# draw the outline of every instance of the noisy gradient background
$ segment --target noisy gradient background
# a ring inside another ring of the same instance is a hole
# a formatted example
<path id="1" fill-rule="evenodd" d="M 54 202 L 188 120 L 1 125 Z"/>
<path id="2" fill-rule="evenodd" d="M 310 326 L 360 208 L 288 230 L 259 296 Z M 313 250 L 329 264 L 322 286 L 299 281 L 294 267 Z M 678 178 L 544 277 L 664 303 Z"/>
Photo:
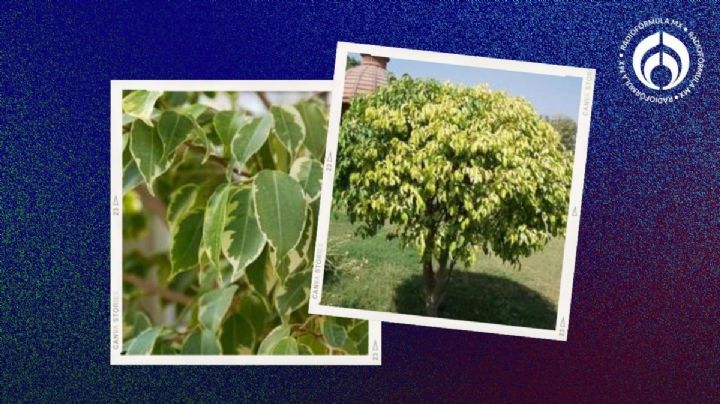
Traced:
<path id="1" fill-rule="evenodd" d="M 406 396 L 417 399 L 546 400 L 718 399 L 720 384 L 720 282 L 720 79 L 720 14 L 716 5 L 657 3 L 510 5 L 483 3 L 462 6 L 401 3 L 388 5 L 357 1 L 340 4 L 228 3 L 208 7 L 199 3 L 101 5 L 75 1 L 63 6 L 37 2 L 4 2 L 0 11 L 0 388 L 4 399 L 46 400 L 56 397 L 84 400 L 278 399 L 391 400 Z M 558 342 L 384 323 L 382 367 L 110 367 L 109 362 L 109 225 L 110 79 L 331 79 L 337 40 L 593 68 L 597 71 L 568 342 Z M 642 102 L 622 86 L 616 67 L 619 46 L 627 32 L 641 20 L 659 16 L 681 20 L 697 33 L 705 49 L 706 70 L 695 94 L 670 106 Z"/>

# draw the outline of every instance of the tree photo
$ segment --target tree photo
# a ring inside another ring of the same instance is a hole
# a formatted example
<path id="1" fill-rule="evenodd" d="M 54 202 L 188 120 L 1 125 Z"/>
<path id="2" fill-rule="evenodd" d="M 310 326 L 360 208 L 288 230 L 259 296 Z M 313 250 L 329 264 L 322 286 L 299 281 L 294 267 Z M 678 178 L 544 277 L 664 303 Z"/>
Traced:
<path id="1" fill-rule="evenodd" d="M 123 342 L 124 355 L 366 355 L 368 351 L 368 321 L 308 314 L 310 279 L 327 123 L 327 93 L 154 92 L 140 89 L 123 93 Z"/>
<path id="2" fill-rule="evenodd" d="M 576 124 L 570 117 L 573 106 L 564 115 L 553 113 L 554 119 L 545 118 L 544 110 L 563 109 L 557 104 L 541 101 L 542 114 L 533 102 L 522 96 L 523 86 L 514 87 L 514 94 L 491 88 L 495 73 L 484 74 L 488 82 L 454 82 L 452 77 L 468 77 L 466 71 L 435 64 L 392 59 L 362 55 L 362 59 L 378 76 L 389 63 L 387 84 L 369 88 L 370 78 L 348 71 L 345 91 L 338 146 L 322 305 L 551 329 L 555 326 L 572 171 Z M 444 80 L 428 77 L 430 66 L 439 71 Z M 528 82 L 548 86 L 540 78 Z"/>

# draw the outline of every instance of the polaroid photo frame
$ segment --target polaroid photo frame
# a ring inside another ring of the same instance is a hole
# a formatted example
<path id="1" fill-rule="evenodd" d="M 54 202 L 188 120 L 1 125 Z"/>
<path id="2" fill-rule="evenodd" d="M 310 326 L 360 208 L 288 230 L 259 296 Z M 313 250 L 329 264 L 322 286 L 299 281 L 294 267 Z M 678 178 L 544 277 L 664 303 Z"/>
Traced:
<path id="1" fill-rule="evenodd" d="M 122 125 L 123 115 L 122 106 L 123 90 L 174 91 L 221 91 L 274 93 L 281 92 L 332 92 L 332 81 L 240 81 L 210 80 L 194 81 L 172 80 L 112 80 L 111 85 L 111 183 L 110 208 L 111 233 L 110 360 L 111 365 L 381 365 L 381 327 L 378 321 L 368 321 L 368 355 L 362 355 L 125 355 L 121 353 L 123 345 L 123 262 L 122 208 L 121 203 L 123 194 L 122 145 Z"/>
<path id="2" fill-rule="evenodd" d="M 312 313 L 452 329 L 564 341 L 567 339 L 574 272 L 581 208 L 595 74 L 593 69 L 508 60 L 359 44 L 338 42 L 325 161 L 315 258 L 309 311 Z M 581 81 L 577 121 L 577 130 L 564 246 L 562 254 L 562 268 L 558 303 L 554 329 L 543 329 L 424 316 L 375 311 L 326 305 L 322 303 L 326 254 L 328 242 L 334 180 L 340 128 L 347 59 L 350 54 L 365 54 L 397 60 L 416 61 L 499 70 L 511 72 L 530 73 L 554 76 L 578 77 Z"/>

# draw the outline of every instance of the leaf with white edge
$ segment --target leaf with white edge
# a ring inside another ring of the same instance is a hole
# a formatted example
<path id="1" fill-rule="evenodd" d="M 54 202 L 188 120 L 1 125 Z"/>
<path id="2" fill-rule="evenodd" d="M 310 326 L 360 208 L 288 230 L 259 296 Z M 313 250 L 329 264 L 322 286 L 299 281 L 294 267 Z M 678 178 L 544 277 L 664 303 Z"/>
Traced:
<path id="1" fill-rule="evenodd" d="M 255 332 L 249 321 L 239 314 L 235 314 L 227 319 L 222 328 L 222 334 L 220 339 L 223 349 L 223 354 L 237 354 L 250 352 L 254 345 L 255 336 Z"/>
<path id="2" fill-rule="evenodd" d="M 197 192 L 197 186 L 194 184 L 185 184 L 173 192 L 170 196 L 170 201 L 167 210 L 167 219 L 169 223 L 173 223 L 192 208 Z"/>
<path id="3" fill-rule="evenodd" d="M 142 332 L 129 343 L 126 352 L 127 355 L 148 355 L 152 353 L 156 341 L 163 327 L 153 327 L 147 329 Z"/>
<path id="4" fill-rule="evenodd" d="M 218 136 L 224 145 L 229 147 L 231 144 L 233 139 L 240 129 L 242 127 L 248 122 L 248 118 L 242 113 L 235 111 L 221 111 L 216 114 L 213 119 L 213 125 Z"/>
<path id="5" fill-rule="evenodd" d="M 368 348 L 369 325 L 367 321 L 363 320 L 359 321 L 355 325 L 348 329 L 348 336 L 354 343 L 359 354 L 367 354 Z"/>
<path id="6" fill-rule="evenodd" d="M 166 111 L 161 114 L 157 127 L 159 136 L 163 143 L 164 151 L 163 159 L 167 161 L 173 157 L 176 150 L 189 136 L 195 128 L 194 122 L 189 118 L 174 111 Z"/>
<path id="7" fill-rule="evenodd" d="M 295 154 L 305 138 L 305 126 L 302 118 L 296 108 L 292 106 L 274 106 L 270 106 L 270 111 L 273 117 L 275 123 L 274 127 L 277 137 L 283 145 L 291 154 Z"/>
<path id="8" fill-rule="evenodd" d="M 201 210 L 194 210 L 181 217 L 178 221 L 171 224 L 170 258 L 172 269 L 171 278 L 182 272 L 189 270 L 198 265 L 199 249 L 203 231 L 203 222 L 204 212 Z"/>
<path id="9" fill-rule="evenodd" d="M 219 267 L 222 247 L 222 235 L 224 231 L 227 218 L 227 209 L 229 194 L 232 189 L 229 184 L 221 184 L 214 192 L 208 201 L 205 214 L 201 249 L 200 254 L 206 256 L 214 267 Z"/>
<path id="10" fill-rule="evenodd" d="M 132 155 L 143 178 L 148 185 L 149 192 L 153 194 L 152 184 L 154 180 L 164 172 L 167 168 L 163 160 L 164 150 L 162 141 L 159 136 L 156 129 L 148 125 L 139 119 L 132 124 L 131 135 L 129 146 Z"/>
<path id="11" fill-rule="evenodd" d="M 298 344 L 298 354 L 301 355 L 314 355 L 310 347 L 304 344 Z"/>
<path id="12" fill-rule="evenodd" d="M 283 324 L 278 326 L 271 331 L 263 340 L 260 345 L 258 349 L 258 355 L 267 355 L 272 354 L 272 351 L 278 343 L 282 339 L 290 335 L 291 327 Z"/>
<path id="13" fill-rule="evenodd" d="M 311 334 L 306 334 L 298 337 L 297 338 L 299 344 L 306 346 L 311 350 L 312 354 L 319 355 L 325 355 L 328 353 L 328 349 L 322 341 L 315 336 Z"/>
<path id="14" fill-rule="evenodd" d="M 222 347 L 216 336 L 212 331 L 205 329 L 195 329 L 185 340 L 183 344 L 182 351 L 182 355 L 218 355 L 222 354 Z"/>
<path id="15" fill-rule="evenodd" d="M 152 323 L 146 314 L 141 311 L 134 310 L 129 312 L 126 316 L 124 320 L 124 325 L 123 340 L 129 340 L 133 338 L 148 328 L 152 327 Z"/>
<path id="16" fill-rule="evenodd" d="M 304 305 L 307 301 L 309 297 L 309 292 L 311 280 L 311 271 L 301 271 L 289 275 L 284 284 L 283 289 L 278 295 L 276 299 L 276 306 L 278 313 L 281 317 L 285 317 Z"/>
<path id="17" fill-rule="evenodd" d="M 184 106 L 175 109 L 181 114 L 185 114 L 192 117 L 192 118 L 196 119 L 202 115 L 208 108 L 206 105 L 200 104 L 192 104 Z"/>
<path id="18" fill-rule="evenodd" d="M 324 321 L 323 326 L 323 334 L 327 343 L 331 346 L 338 348 L 342 348 L 345 344 L 348 336 L 344 328 L 336 323 L 332 318 L 327 317 Z"/>
<path id="19" fill-rule="evenodd" d="M 318 104 L 311 102 L 301 102 L 296 105 L 297 109 L 302 117 L 306 130 L 306 135 L 303 144 L 317 159 L 324 159 L 327 131 L 327 120 Z"/>
<path id="20" fill-rule="evenodd" d="M 234 295 L 238 288 L 236 284 L 223 289 L 210 291 L 202 295 L 199 300 L 199 305 L 198 320 L 202 326 L 214 332 L 218 330 L 231 303 Z"/>
<path id="21" fill-rule="evenodd" d="M 300 240 L 305 226 L 306 203 L 302 189 L 295 179 L 284 173 L 278 171 L 264 170 L 256 175 L 253 188 L 254 203 L 260 228 L 275 250 L 277 260 L 282 260 L 292 248 L 296 246 Z"/>
<path id="22" fill-rule="evenodd" d="M 228 199 L 227 219 L 222 238 L 222 251 L 233 267 L 232 283 L 243 276 L 247 266 L 258 258 L 266 243 L 266 237 L 259 227 L 254 207 L 251 188 L 247 187 L 235 191 Z"/>
<path id="23" fill-rule="evenodd" d="M 162 94 L 162 92 L 147 91 L 142 90 L 132 92 L 123 98 L 122 103 L 123 112 L 128 115 L 140 119 L 150 126 L 152 126 L 152 123 L 150 119 L 153 112 L 154 105 L 157 100 Z"/>
<path id="24" fill-rule="evenodd" d="M 255 118 L 249 123 L 241 127 L 238 133 L 232 140 L 232 154 L 236 161 L 241 164 L 245 164 L 253 155 L 257 153 L 266 141 L 269 135 L 273 122 L 272 116 L 268 115 L 267 116 Z"/>
<path id="25" fill-rule="evenodd" d="M 143 182 L 143 178 L 141 174 L 128 147 L 123 153 L 123 194 L 134 188 Z"/>
<path id="26" fill-rule="evenodd" d="M 297 355 L 299 354 L 297 341 L 293 338 L 288 336 L 283 338 L 276 343 L 271 352 L 272 355 Z"/>
<path id="27" fill-rule="evenodd" d="M 305 157 L 302 157 L 295 160 L 290 170 L 290 175 L 297 180 L 305 192 L 308 201 L 311 202 L 315 200 L 320 196 L 323 173 L 323 166 L 319 161 Z"/>

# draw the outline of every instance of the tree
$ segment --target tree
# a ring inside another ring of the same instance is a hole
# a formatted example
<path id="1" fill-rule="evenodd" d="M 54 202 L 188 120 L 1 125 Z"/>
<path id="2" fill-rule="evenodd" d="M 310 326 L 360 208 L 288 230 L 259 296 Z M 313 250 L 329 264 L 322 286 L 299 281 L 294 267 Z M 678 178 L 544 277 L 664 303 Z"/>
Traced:
<path id="1" fill-rule="evenodd" d="M 562 144 L 570 153 L 574 152 L 577 127 L 576 122 L 571 118 L 563 114 L 559 114 L 551 117 L 544 117 L 548 122 L 560 135 Z"/>
<path id="2" fill-rule="evenodd" d="M 361 63 L 359 60 L 353 57 L 349 56 L 347 56 L 346 66 L 346 70 L 348 70 L 352 68 L 360 65 Z"/>
<path id="3" fill-rule="evenodd" d="M 367 96 L 355 98 L 343 118 L 340 136 L 336 180 L 336 197 L 361 236 L 371 236 L 386 225 L 391 238 L 398 238 L 404 247 L 414 246 L 421 256 L 427 313 L 436 317 L 453 270 L 457 264 L 472 265 L 480 251 L 492 252 L 504 260 L 519 266 L 519 259 L 541 248 L 553 237 L 561 235 L 565 227 L 571 171 L 570 156 L 561 146 L 558 133 L 536 113 L 528 102 L 482 86 L 472 88 L 429 80 L 417 80 L 404 75 Z"/>
<path id="4" fill-rule="evenodd" d="M 123 236 L 124 240 L 123 279 L 125 354 L 367 354 L 368 325 L 365 321 L 308 315 L 308 303 L 322 165 L 327 125 L 325 101 L 315 96 L 294 105 L 271 105 L 264 93 L 258 93 L 268 112 L 254 116 L 237 106 L 238 93 L 222 94 L 231 101 L 231 110 L 214 110 L 208 97 L 220 97 L 220 93 L 164 93 L 139 90 L 126 93 L 123 99 Z M 166 237 L 168 248 L 158 240 Z M 160 231 L 149 224 L 160 223 Z"/>

